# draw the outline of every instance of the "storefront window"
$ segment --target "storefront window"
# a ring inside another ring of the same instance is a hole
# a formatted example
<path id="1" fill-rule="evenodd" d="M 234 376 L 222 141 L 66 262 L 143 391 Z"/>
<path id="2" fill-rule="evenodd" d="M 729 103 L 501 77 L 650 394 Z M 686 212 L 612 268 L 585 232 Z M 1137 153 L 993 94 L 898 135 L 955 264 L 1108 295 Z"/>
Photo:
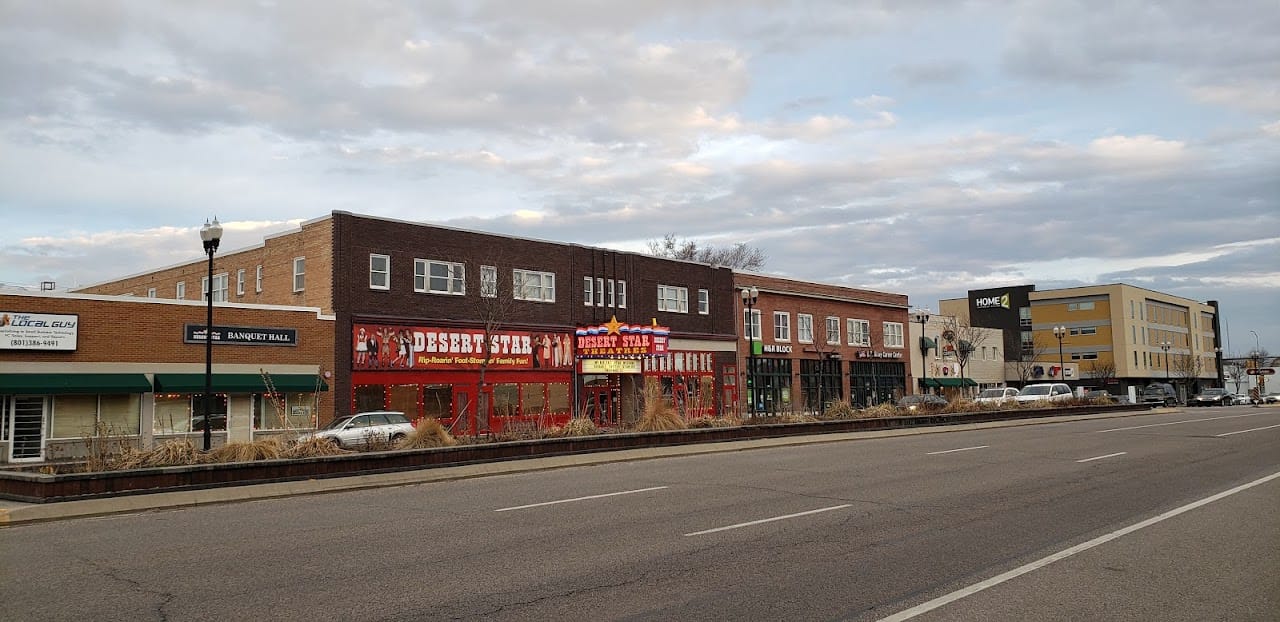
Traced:
<path id="1" fill-rule="evenodd" d="M 110 435 L 140 435 L 141 394 L 121 394 L 119 395 L 99 395 L 99 421 L 103 424 L 105 432 Z"/>
<path id="2" fill-rule="evenodd" d="M 316 427 L 315 417 L 317 400 L 314 393 L 291 393 L 277 395 L 253 394 L 254 430 L 310 429 Z"/>
<path id="3" fill-rule="evenodd" d="M 569 415 L 571 412 L 571 406 L 570 385 L 566 383 L 554 383 L 547 385 L 547 399 L 548 407 L 551 414 L 556 415 Z"/>
<path id="4" fill-rule="evenodd" d="M 189 396 L 178 394 L 156 394 L 155 399 L 153 434 L 166 434 L 185 433 L 190 431 L 190 401 Z"/>
<path id="5" fill-rule="evenodd" d="M 520 414 L 519 405 L 519 393 L 517 384 L 496 384 L 493 389 L 493 411 L 496 416 L 515 416 Z"/>
<path id="6" fill-rule="evenodd" d="M 447 419 L 453 416 L 452 400 L 453 388 L 450 384 L 434 384 L 422 386 L 422 414 L 426 417 L 433 417 L 439 419 Z"/>
<path id="7" fill-rule="evenodd" d="M 360 385 L 355 387 L 354 394 L 354 412 L 378 411 L 386 409 L 385 387 L 382 385 Z"/>
<path id="8" fill-rule="evenodd" d="M 97 395 L 59 395 L 54 397 L 53 420 L 49 436 L 51 438 L 77 438 L 95 435 L 95 426 L 97 422 Z"/>
<path id="9" fill-rule="evenodd" d="M 520 413 L 524 415 L 540 415 L 545 413 L 546 409 L 546 383 L 524 383 L 520 385 L 521 403 L 521 408 Z"/>
<path id="10" fill-rule="evenodd" d="M 227 408 L 228 402 L 226 394 L 216 394 L 207 402 L 212 412 L 208 415 L 209 423 L 209 430 L 214 431 L 225 431 L 227 427 Z M 201 432 L 205 429 L 206 401 L 204 395 L 190 395 L 192 416 L 190 426 L 191 432 Z"/>
<path id="11" fill-rule="evenodd" d="M 410 419 L 417 419 L 420 415 L 418 405 L 418 385 L 394 385 L 388 387 L 389 401 L 389 410 L 402 412 Z"/>

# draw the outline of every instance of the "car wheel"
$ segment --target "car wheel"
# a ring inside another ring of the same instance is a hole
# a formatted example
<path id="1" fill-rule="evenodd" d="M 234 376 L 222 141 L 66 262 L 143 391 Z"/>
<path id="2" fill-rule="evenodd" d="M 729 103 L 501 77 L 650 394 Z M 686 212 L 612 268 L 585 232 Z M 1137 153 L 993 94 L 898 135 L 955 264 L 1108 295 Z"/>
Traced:
<path id="1" fill-rule="evenodd" d="M 335 437 L 329 437 L 328 439 L 331 444 L 336 448 L 342 449 L 342 445 L 339 439 Z"/>
<path id="2" fill-rule="evenodd" d="M 398 433 L 393 435 L 390 439 L 392 443 L 397 444 L 401 443 L 407 438 L 405 434 L 401 433 Z"/>

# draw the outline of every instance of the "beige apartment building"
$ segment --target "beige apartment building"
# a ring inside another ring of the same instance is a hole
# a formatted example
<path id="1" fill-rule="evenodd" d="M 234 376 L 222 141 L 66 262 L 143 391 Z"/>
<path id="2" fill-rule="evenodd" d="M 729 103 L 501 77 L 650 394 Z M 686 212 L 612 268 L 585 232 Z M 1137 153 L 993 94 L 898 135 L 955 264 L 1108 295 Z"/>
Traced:
<path id="1" fill-rule="evenodd" d="M 1040 381 L 1064 381 L 1074 387 L 1103 388 L 1121 395 L 1152 382 L 1172 382 L 1184 397 L 1208 386 L 1221 386 L 1221 345 L 1216 301 L 1201 302 L 1127 284 L 1100 285 L 1037 291 L 1033 285 L 970 291 L 967 298 L 944 300 L 939 304 L 943 312 L 964 317 L 974 325 L 1005 330 L 1007 381 L 1021 384 Z"/>

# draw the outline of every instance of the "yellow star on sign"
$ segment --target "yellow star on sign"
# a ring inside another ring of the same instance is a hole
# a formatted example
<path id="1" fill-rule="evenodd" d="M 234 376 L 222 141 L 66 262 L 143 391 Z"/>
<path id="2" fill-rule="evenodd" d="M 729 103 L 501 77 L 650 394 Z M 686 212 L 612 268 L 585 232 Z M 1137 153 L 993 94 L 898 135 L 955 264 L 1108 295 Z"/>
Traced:
<path id="1" fill-rule="evenodd" d="M 608 328 L 607 334 L 619 334 L 619 327 L 624 323 L 617 322 L 616 315 L 611 318 L 610 322 L 603 325 Z"/>

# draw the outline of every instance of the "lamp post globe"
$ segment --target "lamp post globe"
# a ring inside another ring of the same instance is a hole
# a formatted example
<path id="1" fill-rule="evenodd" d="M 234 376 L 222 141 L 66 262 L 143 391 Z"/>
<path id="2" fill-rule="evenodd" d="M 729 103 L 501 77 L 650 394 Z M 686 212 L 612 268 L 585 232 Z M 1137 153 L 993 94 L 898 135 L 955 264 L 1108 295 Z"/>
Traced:
<path id="1" fill-rule="evenodd" d="M 1066 326 L 1055 326 L 1052 330 L 1053 334 L 1057 339 L 1059 343 L 1059 371 L 1060 377 L 1065 383 L 1065 363 L 1063 349 L 1063 341 L 1069 332 Z"/>
<path id="2" fill-rule="evenodd" d="M 207 277 L 206 306 L 207 310 L 205 332 L 206 351 L 205 390 L 203 397 L 204 408 L 203 429 L 203 449 L 208 452 L 211 448 L 211 423 L 213 406 L 212 385 L 212 341 L 213 319 L 213 294 L 214 290 L 213 273 L 213 264 L 214 254 L 218 248 L 223 231 L 222 227 L 215 216 L 212 222 L 207 221 L 200 229 L 200 233 L 204 249 L 208 257 L 207 268 Z"/>
<path id="3" fill-rule="evenodd" d="M 912 320 L 920 324 L 921 328 L 920 331 L 921 371 L 921 381 L 920 394 L 928 393 L 927 380 L 927 358 L 928 350 L 927 339 L 925 332 L 926 325 L 930 318 L 930 309 L 918 309 L 912 316 Z"/>

